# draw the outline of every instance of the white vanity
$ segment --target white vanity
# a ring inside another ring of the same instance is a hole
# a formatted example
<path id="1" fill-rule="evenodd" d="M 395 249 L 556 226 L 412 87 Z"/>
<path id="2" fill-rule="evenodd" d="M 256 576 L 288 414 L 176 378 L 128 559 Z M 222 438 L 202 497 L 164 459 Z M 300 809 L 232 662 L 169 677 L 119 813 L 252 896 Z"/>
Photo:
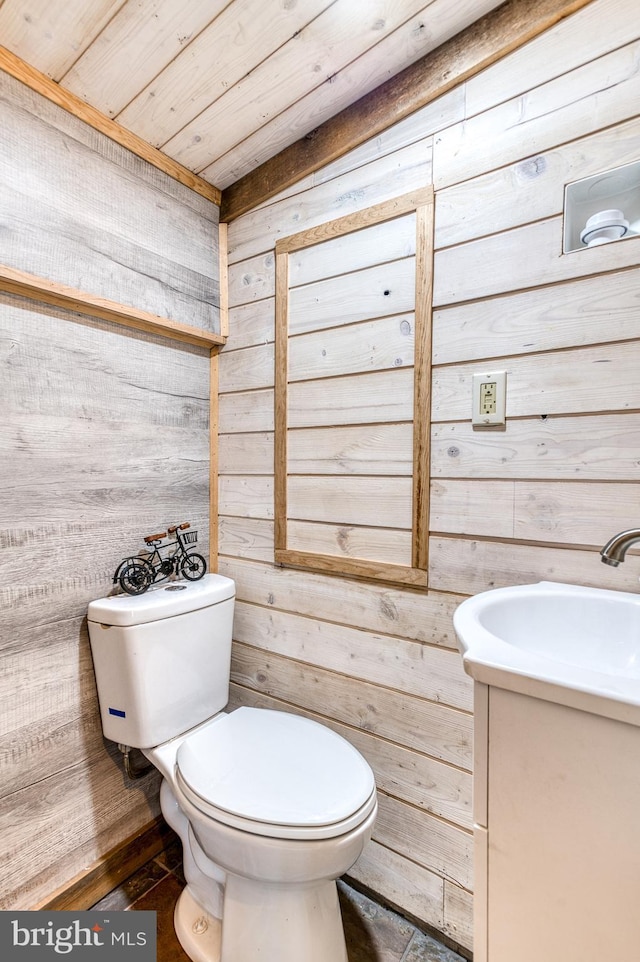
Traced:
<path id="1" fill-rule="evenodd" d="M 606 962 L 640 958 L 640 595 L 550 583 L 488 591 L 464 602 L 453 617 L 466 670 L 475 680 L 475 774 L 474 778 L 475 924 L 474 959 L 478 962 Z"/>

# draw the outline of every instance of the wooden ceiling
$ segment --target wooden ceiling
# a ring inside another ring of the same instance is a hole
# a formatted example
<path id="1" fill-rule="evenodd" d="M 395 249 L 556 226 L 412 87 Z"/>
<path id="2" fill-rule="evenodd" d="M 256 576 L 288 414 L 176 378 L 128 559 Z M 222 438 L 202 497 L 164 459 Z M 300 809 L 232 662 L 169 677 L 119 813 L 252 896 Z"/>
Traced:
<path id="1" fill-rule="evenodd" d="M 499 5 L 503 0 L 227 0 L 0 0 L 0 41 L 9 50 L 85 102 L 218 188 L 226 187 Z"/>
<path id="2" fill-rule="evenodd" d="M 593 0 L 150 0 L 0 0 L 0 67 L 195 190 L 222 205 L 221 217 L 229 220 L 420 107 Z"/>

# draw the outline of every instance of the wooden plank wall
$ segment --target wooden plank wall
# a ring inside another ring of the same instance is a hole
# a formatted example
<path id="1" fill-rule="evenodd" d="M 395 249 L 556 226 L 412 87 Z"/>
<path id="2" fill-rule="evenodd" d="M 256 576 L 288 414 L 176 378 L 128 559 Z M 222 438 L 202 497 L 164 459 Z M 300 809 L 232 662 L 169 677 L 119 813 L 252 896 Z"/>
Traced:
<path id="1" fill-rule="evenodd" d="M 471 949 L 472 877 L 470 832 L 472 692 L 456 649 L 450 616 L 462 597 L 494 586 L 548 579 L 636 591 L 639 560 L 631 557 L 617 570 L 602 565 L 597 551 L 611 533 L 640 523 L 640 408 L 637 288 L 640 277 L 640 238 L 562 255 L 562 209 L 564 184 L 640 158 L 639 82 L 640 20 L 635 0 L 595 0 L 589 6 L 422 111 L 229 225 L 230 339 L 220 358 L 220 569 L 237 580 L 238 600 L 233 664 L 234 704 L 272 705 L 320 718 L 352 740 L 373 763 L 380 792 L 380 815 L 373 839 L 352 874 L 397 907 Z M 429 592 L 424 593 L 273 567 L 273 403 L 274 245 L 279 238 L 430 184 L 436 188 Z M 471 430 L 471 374 L 487 367 L 507 371 L 507 425 L 501 432 Z"/>
<path id="2" fill-rule="evenodd" d="M 6 294 L 0 297 L 0 410 L 0 512 L 1 584 L 0 759 L 0 908 L 31 908 L 148 824 L 158 812 L 158 777 L 154 774 L 132 784 L 125 777 L 116 747 L 102 739 L 85 618 L 87 602 L 110 592 L 113 572 L 122 554 L 141 548 L 143 536 L 173 521 L 191 520 L 200 532 L 200 549 L 208 552 L 209 458 L 209 351 L 123 328 Z M 202 328 L 219 331 L 217 233 L 218 209 L 8 77 L 0 73 L 1 140 L 0 145 L 0 263 Z"/>

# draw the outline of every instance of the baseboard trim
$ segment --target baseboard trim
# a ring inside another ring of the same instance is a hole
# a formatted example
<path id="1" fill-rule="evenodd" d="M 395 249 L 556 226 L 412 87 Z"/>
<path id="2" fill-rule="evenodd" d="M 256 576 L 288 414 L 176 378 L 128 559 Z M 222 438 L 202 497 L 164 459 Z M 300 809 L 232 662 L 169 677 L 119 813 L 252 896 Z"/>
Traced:
<path id="1" fill-rule="evenodd" d="M 162 817 L 158 817 L 140 832 L 131 836 L 102 857 L 87 870 L 79 874 L 34 908 L 44 910 L 68 910 L 75 911 L 86 910 L 108 894 L 147 862 L 166 848 L 175 836 Z"/>

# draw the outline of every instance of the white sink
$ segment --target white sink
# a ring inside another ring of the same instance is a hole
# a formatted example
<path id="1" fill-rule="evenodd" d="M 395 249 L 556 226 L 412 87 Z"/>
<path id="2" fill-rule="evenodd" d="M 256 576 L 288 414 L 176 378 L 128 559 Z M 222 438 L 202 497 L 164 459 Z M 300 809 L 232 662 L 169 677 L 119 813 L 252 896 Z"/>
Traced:
<path id="1" fill-rule="evenodd" d="M 542 582 L 537 584 L 502 588 L 482 593 L 464 601 L 454 613 L 454 624 L 467 673 L 478 681 L 591 711 L 640 725 L 640 595 L 559 583 Z"/>

